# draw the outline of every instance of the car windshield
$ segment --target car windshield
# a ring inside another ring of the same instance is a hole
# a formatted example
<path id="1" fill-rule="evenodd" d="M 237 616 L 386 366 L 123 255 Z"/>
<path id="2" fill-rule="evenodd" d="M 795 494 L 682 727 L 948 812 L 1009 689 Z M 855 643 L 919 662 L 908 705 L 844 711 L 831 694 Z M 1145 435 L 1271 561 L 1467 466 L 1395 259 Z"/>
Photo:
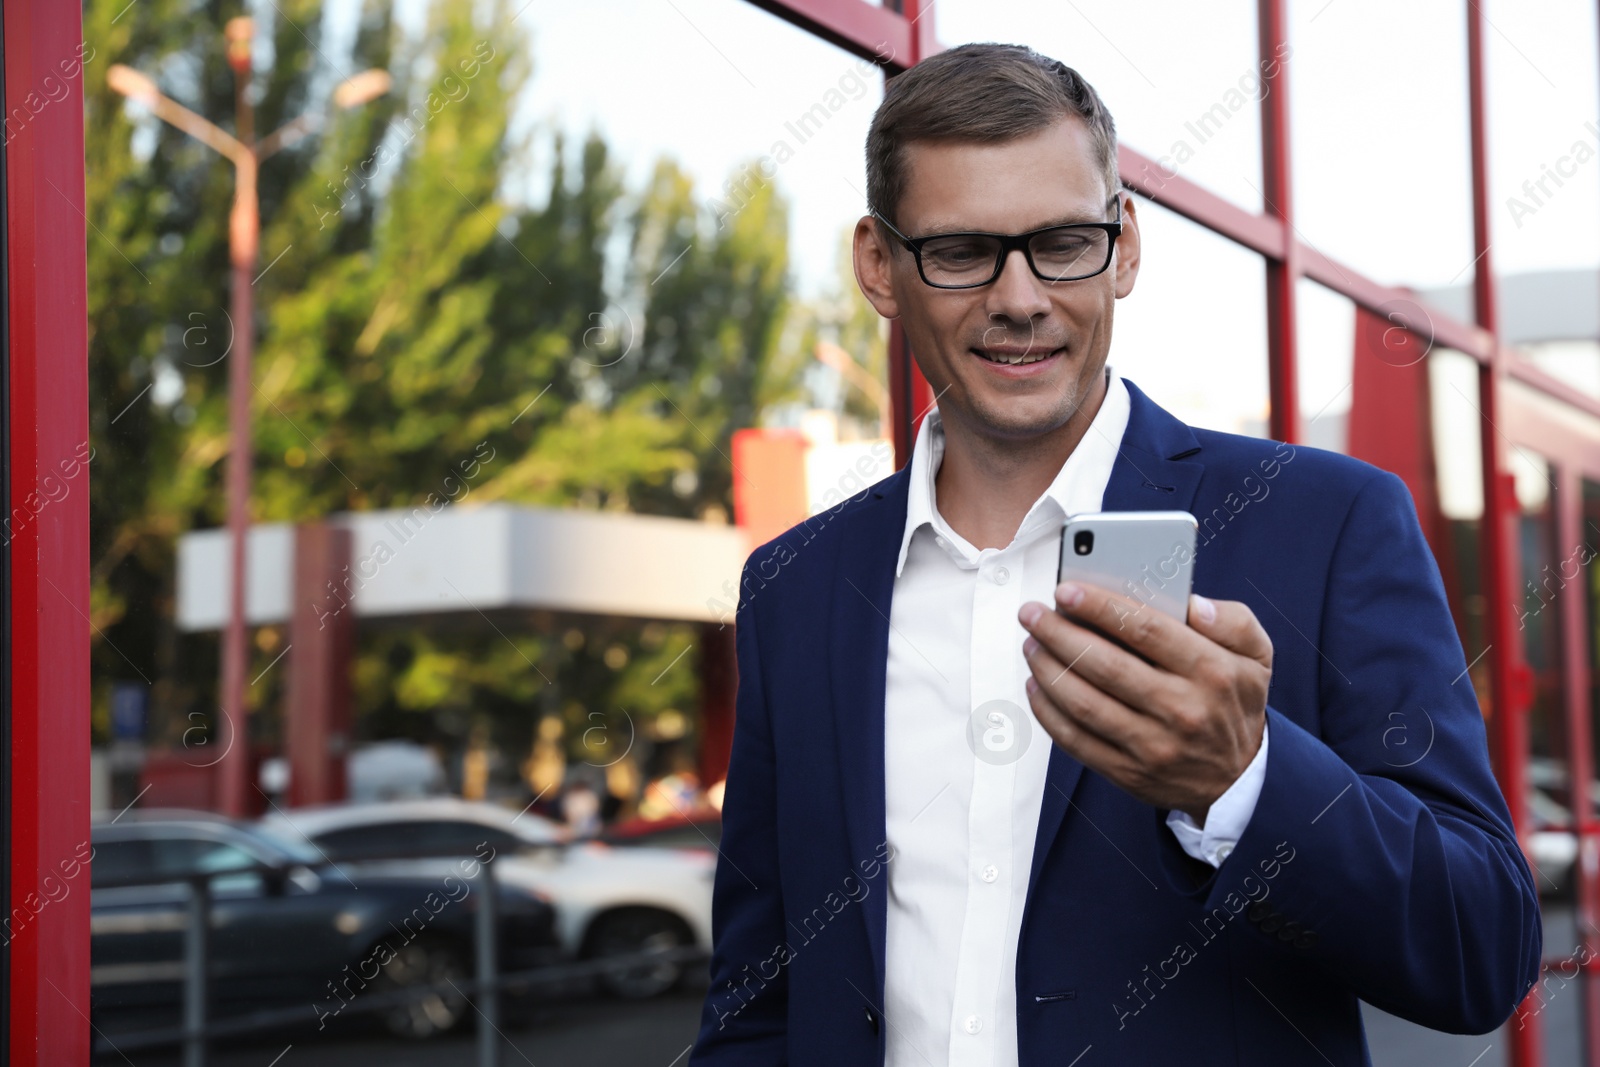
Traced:
<path id="1" fill-rule="evenodd" d="M 309 866 L 325 864 L 330 862 L 317 848 L 305 840 L 292 836 L 292 832 L 284 833 L 272 828 L 257 825 L 247 828 L 246 832 L 272 849 L 283 854 L 285 858 L 292 862 Z"/>

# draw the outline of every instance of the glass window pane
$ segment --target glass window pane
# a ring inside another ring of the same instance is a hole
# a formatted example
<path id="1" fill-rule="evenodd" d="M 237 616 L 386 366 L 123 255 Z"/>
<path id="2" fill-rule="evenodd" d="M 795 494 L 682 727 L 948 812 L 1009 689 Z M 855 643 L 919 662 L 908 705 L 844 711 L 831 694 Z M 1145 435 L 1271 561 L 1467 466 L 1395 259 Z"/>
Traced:
<path id="1" fill-rule="evenodd" d="M 1202 5 L 1173 0 L 1128 4 L 1114 0 L 998 5 L 981 0 L 942 0 L 936 7 L 940 40 L 948 46 L 975 41 L 1022 42 L 1076 69 L 1096 88 L 1115 119 L 1120 140 L 1165 167 L 1165 173 L 1181 175 L 1254 212 L 1261 208 L 1260 119 L 1261 83 L 1254 2 L 1230 0 Z"/>
<path id="2" fill-rule="evenodd" d="M 1529 361 L 1553 377 L 1583 394 L 1595 399 L 1600 399 L 1600 342 L 1592 340 L 1553 340 L 1516 345 L 1516 350 L 1519 357 Z"/>
<path id="3" fill-rule="evenodd" d="M 1354 302 L 1306 278 L 1297 284 L 1297 384 L 1303 441 L 1312 446 L 1346 453 L 1349 448 L 1349 423 L 1354 396 L 1353 384 L 1357 313 Z"/>
<path id="4" fill-rule="evenodd" d="M 1600 399 L 1600 309 L 1596 308 L 1600 289 L 1600 134 L 1600 62 L 1595 4 L 1580 0 L 1553 0 L 1533 6 L 1495 0 L 1484 3 L 1493 266 L 1497 276 L 1501 335 L 1521 356 L 1581 392 Z"/>
<path id="5" fill-rule="evenodd" d="M 1488 0 L 1483 3 L 1487 98 L 1494 269 L 1501 275 L 1596 266 L 1600 261 L 1600 107 L 1596 5 L 1588 0 L 1550 0 L 1534 5 Z"/>
<path id="6" fill-rule="evenodd" d="M 1491 712 L 1490 666 L 1487 655 L 1487 608 L 1481 580 L 1483 499 L 1481 452 L 1481 418 L 1477 401 L 1478 365 L 1469 355 L 1450 349 L 1434 349 L 1427 357 L 1434 473 L 1437 490 L 1437 530 L 1430 542 L 1438 563 L 1448 599 L 1469 666 L 1469 678 L 1486 718 Z"/>
<path id="7" fill-rule="evenodd" d="M 1432 434 L 1434 441 L 1434 460 L 1439 488 L 1439 505 L 1446 518 L 1455 521 L 1478 521 L 1484 512 L 1481 441 L 1481 411 L 1478 400 L 1478 362 L 1457 350 L 1438 348 L 1429 357 Z"/>
<path id="8" fill-rule="evenodd" d="M 1384 0 L 1293 0 L 1289 3 L 1291 148 L 1297 230 L 1316 249 L 1385 284 L 1442 286 L 1469 279 L 1473 257 L 1464 24 L 1461 5 L 1399 4 Z"/>
<path id="9" fill-rule="evenodd" d="M 1269 410 L 1265 323 L 1265 275 L 1261 258 L 1162 207 L 1141 198 L 1136 202 L 1142 237 L 1141 268 L 1134 290 L 1118 303 L 1109 362 L 1159 404 L 1186 422 L 1212 429 L 1266 436 Z"/>
<path id="10" fill-rule="evenodd" d="M 1507 462 L 1514 476 L 1521 515 L 1519 553 L 1523 589 L 1519 617 L 1524 658 L 1534 677 L 1534 699 L 1529 711 L 1530 757 L 1552 771 L 1552 788 L 1559 782 L 1564 787 L 1567 749 L 1563 700 L 1560 611 L 1555 602 L 1559 588 L 1555 495 L 1548 459 L 1521 446 L 1511 449 Z M 1550 798 L 1564 805 L 1566 798 L 1564 791 Z"/>
<path id="11" fill-rule="evenodd" d="M 1582 481 L 1582 532 L 1584 551 L 1579 559 L 1584 559 L 1586 632 L 1584 638 L 1589 666 L 1589 693 L 1591 746 L 1591 774 L 1600 780 L 1600 483 L 1585 477 Z M 1600 782 L 1592 781 L 1590 787 L 1591 804 L 1600 812 Z"/>

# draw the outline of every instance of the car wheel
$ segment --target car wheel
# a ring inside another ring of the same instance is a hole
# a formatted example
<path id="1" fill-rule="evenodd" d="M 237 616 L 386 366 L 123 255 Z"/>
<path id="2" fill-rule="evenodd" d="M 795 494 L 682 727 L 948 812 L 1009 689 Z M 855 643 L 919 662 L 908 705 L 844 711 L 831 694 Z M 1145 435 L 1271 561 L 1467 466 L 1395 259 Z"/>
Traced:
<path id="1" fill-rule="evenodd" d="M 466 956 L 455 944 L 435 938 L 419 938 L 398 949 L 393 956 L 381 969 L 379 981 L 374 983 L 375 992 L 390 993 L 453 982 L 459 984 L 469 979 Z M 423 1039 L 438 1036 L 454 1028 L 466 1014 L 468 1003 L 466 997 L 445 987 L 442 992 L 436 990 L 420 998 L 384 1011 L 380 1014 L 387 1029 L 396 1036 L 409 1039 Z"/>
<path id="2" fill-rule="evenodd" d="M 611 956 L 630 956 L 652 952 L 666 952 L 689 944 L 689 936 L 681 920 L 669 913 L 647 909 L 630 909 L 602 916 L 590 930 L 588 955 L 596 959 Z M 673 988 L 683 976 L 683 965 L 671 959 L 605 971 L 599 980 L 608 993 L 623 999 L 638 1000 L 657 996 Z"/>

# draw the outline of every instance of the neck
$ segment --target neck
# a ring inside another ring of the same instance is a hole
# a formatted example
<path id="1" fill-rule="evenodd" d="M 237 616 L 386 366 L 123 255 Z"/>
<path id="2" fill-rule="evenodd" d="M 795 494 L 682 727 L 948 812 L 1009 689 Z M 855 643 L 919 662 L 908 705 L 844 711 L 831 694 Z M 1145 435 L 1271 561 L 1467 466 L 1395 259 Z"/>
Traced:
<path id="1" fill-rule="evenodd" d="M 1044 434 L 1019 441 L 987 435 L 954 418 L 943 421 L 946 448 L 934 481 L 938 512 L 954 531 L 978 549 L 1003 548 L 1011 543 L 1029 509 L 1049 487 L 1086 433 L 1105 398 L 1107 386 L 1104 372 L 1094 378 L 1092 390 L 1066 424 Z"/>

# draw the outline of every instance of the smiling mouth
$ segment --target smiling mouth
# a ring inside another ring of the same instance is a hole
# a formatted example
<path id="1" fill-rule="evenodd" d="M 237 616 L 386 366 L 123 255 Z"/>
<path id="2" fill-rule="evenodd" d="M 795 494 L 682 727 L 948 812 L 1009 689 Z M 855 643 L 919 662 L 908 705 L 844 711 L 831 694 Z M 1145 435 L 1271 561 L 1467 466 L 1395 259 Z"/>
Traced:
<path id="1" fill-rule="evenodd" d="M 1043 351 L 1038 351 L 1026 354 L 1016 354 L 997 352 L 980 348 L 970 349 L 973 353 L 990 362 L 1005 365 L 1024 365 L 1039 362 L 1061 353 L 1065 351 L 1064 347 L 1058 349 Z"/>

